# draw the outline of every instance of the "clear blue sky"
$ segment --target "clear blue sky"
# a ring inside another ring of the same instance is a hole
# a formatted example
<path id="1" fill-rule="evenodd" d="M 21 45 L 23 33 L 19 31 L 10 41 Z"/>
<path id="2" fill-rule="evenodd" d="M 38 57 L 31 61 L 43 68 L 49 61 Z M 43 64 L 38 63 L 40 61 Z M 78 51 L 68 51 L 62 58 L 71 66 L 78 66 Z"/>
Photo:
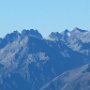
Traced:
<path id="1" fill-rule="evenodd" d="M 90 0 L 0 0 L 0 35 L 1 37 L 5 35 L 7 33 L 11 32 L 15 30 L 21 31 L 23 29 L 28 29 L 32 28 L 37 29 L 45 36 L 49 34 L 52 31 L 62 31 L 67 28 L 69 29 L 73 29 L 74 27 L 78 27 L 83 29 L 87 29 L 90 30 Z"/>

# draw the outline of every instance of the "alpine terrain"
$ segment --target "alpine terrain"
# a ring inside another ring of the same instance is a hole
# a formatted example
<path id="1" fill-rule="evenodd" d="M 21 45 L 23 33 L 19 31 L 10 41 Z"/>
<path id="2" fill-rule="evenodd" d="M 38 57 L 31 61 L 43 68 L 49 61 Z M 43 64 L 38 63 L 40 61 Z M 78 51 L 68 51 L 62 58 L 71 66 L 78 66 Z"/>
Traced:
<path id="1" fill-rule="evenodd" d="M 7 34 L 4 38 L 0 38 L 0 90 L 90 90 L 90 31 L 84 30 L 81 29 L 76 27 L 72 31 L 66 30 L 60 33 L 61 32 L 51 32 L 51 34 L 46 38 L 45 38 L 36 30 L 32 29 L 28 30 L 24 29 L 21 33 L 17 31 L 11 32 L 13 33 Z"/>

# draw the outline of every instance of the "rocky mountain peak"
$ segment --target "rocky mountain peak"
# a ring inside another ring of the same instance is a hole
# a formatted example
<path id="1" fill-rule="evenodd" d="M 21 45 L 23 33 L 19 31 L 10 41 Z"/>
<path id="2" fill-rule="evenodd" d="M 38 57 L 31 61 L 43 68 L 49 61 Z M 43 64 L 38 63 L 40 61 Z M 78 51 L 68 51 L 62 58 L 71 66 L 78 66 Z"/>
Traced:
<path id="1" fill-rule="evenodd" d="M 72 31 L 72 32 L 77 33 L 82 33 L 87 32 L 87 30 L 83 30 L 77 27 L 75 27 Z"/>
<path id="2" fill-rule="evenodd" d="M 58 32 L 53 32 L 48 36 L 52 39 L 57 40 L 61 39 L 62 35 Z"/>
<path id="3" fill-rule="evenodd" d="M 43 38 L 41 34 L 36 30 L 32 29 L 28 30 L 24 29 L 21 34 L 22 36 L 26 36 L 35 37 L 40 39 Z"/>

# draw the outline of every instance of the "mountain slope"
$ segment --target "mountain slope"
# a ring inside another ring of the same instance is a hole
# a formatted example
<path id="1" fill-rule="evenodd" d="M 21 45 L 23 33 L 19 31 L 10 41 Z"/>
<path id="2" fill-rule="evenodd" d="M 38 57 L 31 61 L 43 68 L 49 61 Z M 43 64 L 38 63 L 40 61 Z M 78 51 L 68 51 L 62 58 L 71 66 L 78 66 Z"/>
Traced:
<path id="1" fill-rule="evenodd" d="M 89 65 L 85 65 L 79 68 L 72 70 L 68 71 L 64 73 L 59 76 L 58 76 L 55 78 L 50 82 L 44 86 L 43 87 L 41 90 L 90 90 L 90 65 L 88 64 Z"/>

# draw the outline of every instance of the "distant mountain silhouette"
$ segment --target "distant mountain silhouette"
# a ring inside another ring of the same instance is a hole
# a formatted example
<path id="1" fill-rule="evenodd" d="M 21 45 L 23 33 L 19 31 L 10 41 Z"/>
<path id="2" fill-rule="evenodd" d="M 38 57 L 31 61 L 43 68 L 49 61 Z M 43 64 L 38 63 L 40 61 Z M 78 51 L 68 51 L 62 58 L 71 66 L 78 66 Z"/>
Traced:
<path id="1" fill-rule="evenodd" d="M 68 70 L 75 69 L 84 65 L 90 63 L 90 32 L 85 30 L 82 30 L 78 28 L 73 29 L 75 30 L 70 31 L 66 29 L 66 30 L 60 33 L 61 32 L 52 32 L 48 37 L 48 39 L 43 38 L 43 37 L 38 31 L 33 29 L 28 30 L 24 29 L 20 34 L 18 31 L 11 32 L 13 33 L 7 34 L 4 38 L 0 38 L 0 90 L 39 90 L 48 83 L 52 81 L 55 78 L 65 72 L 67 73 Z M 54 85 L 53 84 L 52 88 L 50 84 L 50 89 L 45 89 L 48 90 L 60 90 L 56 88 L 59 86 L 57 85 L 55 86 L 58 86 L 54 89 L 52 89 Z"/>

